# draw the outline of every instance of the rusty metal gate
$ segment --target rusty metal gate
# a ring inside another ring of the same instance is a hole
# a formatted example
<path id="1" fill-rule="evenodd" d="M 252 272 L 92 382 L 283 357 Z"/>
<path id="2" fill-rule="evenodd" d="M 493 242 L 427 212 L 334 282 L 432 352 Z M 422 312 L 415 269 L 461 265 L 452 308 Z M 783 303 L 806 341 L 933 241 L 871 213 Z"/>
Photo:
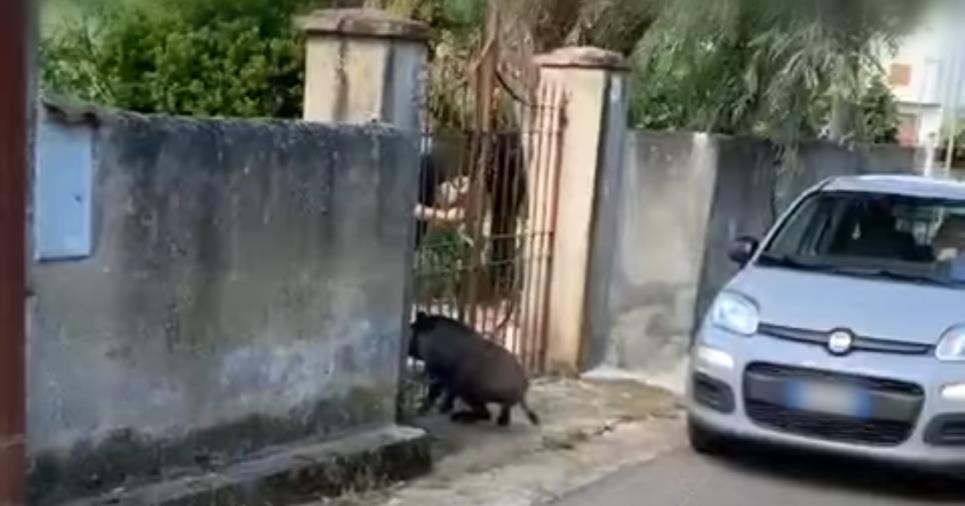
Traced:
<path id="1" fill-rule="evenodd" d="M 514 91 L 501 72 L 496 37 L 490 37 L 463 87 L 433 95 L 426 108 L 419 204 L 415 213 L 417 222 L 413 310 L 448 316 L 462 321 L 516 354 L 532 376 L 543 373 L 546 361 L 548 304 L 555 228 L 559 162 L 566 96 L 560 87 L 544 83 L 526 92 Z"/>

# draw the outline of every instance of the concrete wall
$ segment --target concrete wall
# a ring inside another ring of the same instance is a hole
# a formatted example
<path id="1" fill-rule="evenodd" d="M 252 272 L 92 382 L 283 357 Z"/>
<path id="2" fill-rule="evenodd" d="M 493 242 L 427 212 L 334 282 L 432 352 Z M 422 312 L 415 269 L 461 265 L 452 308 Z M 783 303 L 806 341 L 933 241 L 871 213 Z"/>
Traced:
<path id="1" fill-rule="evenodd" d="M 415 142 L 387 128 L 272 122 L 200 121 L 120 114 L 97 116 L 99 126 L 66 124 L 47 117 L 46 129 L 93 129 L 92 255 L 77 260 L 38 263 L 33 266 L 28 361 L 28 409 L 32 499 L 38 503 L 114 487 L 244 456 L 269 446 L 311 436 L 326 436 L 394 421 L 411 221 L 417 166 Z M 37 170 L 75 170 L 64 165 Z"/>
<path id="2" fill-rule="evenodd" d="M 761 237 L 781 211 L 803 190 L 829 176 L 870 172 L 911 172 L 917 162 L 916 151 L 890 147 L 861 148 L 853 151 L 824 143 L 807 144 L 800 149 L 800 167 L 792 172 L 780 172 L 775 147 L 762 140 L 731 138 L 703 134 L 635 132 L 629 136 L 619 198 L 597 199 L 596 214 L 605 217 L 617 206 L 614 240 L 596 244 L 594 263 L 610 257 L 616 263 L 606 275 L 593 277 L 594 292 L 609 291 L 605 310 L 592 310 L 583 355 L 583 369 L 606 365 L 642 372 L 657 379 L 672 379 L 680 373 L 693 330 L 717 292 L 737 270 L 725 254 L 731 240 L 744 233 Z"/>

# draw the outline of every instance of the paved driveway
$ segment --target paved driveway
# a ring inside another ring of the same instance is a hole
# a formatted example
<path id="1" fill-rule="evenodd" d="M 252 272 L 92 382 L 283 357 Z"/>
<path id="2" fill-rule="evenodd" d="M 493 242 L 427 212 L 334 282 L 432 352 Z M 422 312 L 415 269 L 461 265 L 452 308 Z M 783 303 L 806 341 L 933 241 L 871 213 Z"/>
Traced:
<path id="1" fill-rule="evenodd" d="M 741 454 L 723 458 L 709 458 L 696 455 L 688 448 L 683 448 L 649 463 L 624 470 L 559 501 L 553 506 L 637 506 L 642 505 L 679 506 L 770 506 L 901 506 L 943 504 L 965 504 L 965 483 L 918 475 L 859 462 L 759 449 L 737 448 L 730 450 Z"/>

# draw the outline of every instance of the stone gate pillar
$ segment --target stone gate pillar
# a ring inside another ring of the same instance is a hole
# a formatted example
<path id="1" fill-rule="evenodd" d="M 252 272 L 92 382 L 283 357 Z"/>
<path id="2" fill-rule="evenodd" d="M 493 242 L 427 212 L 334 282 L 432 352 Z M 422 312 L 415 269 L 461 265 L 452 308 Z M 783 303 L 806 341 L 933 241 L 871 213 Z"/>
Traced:
<path id="1" fill-rule="evenodd" d="M 366 123 L 374 121 L 386 123 L 408 132 L 420 132 L 420 115 L 423 91 L 423 70 L 426 64 L 429 28 L 420 22 L 394 16 L 382 11 L 371 9 L 323 9 L 301 19 L 299 24 L 306 34 L 306 53 L 304 119 L 310 121 L 340 123 Z"/>
<path id="2" fill-rule="evenodd" d="M 591 331 L 588 324 L 594 314 L 603 310 L 608 302 L 601 278 L 606 276 L 616 252 L 612 248 L 613 214 L 618 206 L 614 204 L 623 163 L 623 151 L 627 127 L 627 65 L 622 55 L 592 47 L 569 47 L 536 57 L 536 63 L 540 69 L 540 80 L 551 80 L 566 91 L 565 119 L 566 123 L 562 136 L 557 209 L 548 302 L 549 306 L 547 326 L 547 364 L 551 372 L 567 374 L 579 372 L 584 343 Z"/>
<path id="3" fill-rule="evenodd" d="M 419 148 L 424 148 L 422 111 L 425 92 L 425 72 L 430 32 L 427 26 L 419 22 L 372 9 L 323 9 L 301 19 L 300 24 L 306 35 L 305 91 L 303 117 L 307 121 L 334 123 L 359 124 L 378 122 L 393 126 L 411 137 L 413 146 L 412 155 L 419 156 Z M 410 248 L 400 254 L 399 261 L 406 265 L 405 294 L 399 305 L 401 342 L 398 369 L 400 386 L 396 404 L 397 414 L 401 419 L 404 412 L 407 355 L 414 285 L 411 267 L 414 263 L 414 250 Z M 411 202 L 415 206 L 420 173 L 416 171 L 411 174 Z M 412 220 L 410 243 L 415 243 L 415 220 Z M 418 168 L 422 162 L 399 165 Z"/>

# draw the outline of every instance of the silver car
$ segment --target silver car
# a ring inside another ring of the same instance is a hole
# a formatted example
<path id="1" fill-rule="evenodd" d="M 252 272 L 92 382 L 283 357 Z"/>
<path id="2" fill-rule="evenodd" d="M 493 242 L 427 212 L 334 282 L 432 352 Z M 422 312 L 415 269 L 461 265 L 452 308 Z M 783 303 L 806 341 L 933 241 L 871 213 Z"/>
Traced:
<path id="1" fill-rule="evenodd" d="M 701 452 L 714 451 L 723 436 L 957 471 L 965 467 L 965 184 L 907 176 L 864 176 L 830 179 L 803 194 L 761 242 L 745 237 L 736 240 L 728 255 L 743 268 L 713 302 L 693 345 L 688 390 L 689 434 L 693 448 Z"/>

